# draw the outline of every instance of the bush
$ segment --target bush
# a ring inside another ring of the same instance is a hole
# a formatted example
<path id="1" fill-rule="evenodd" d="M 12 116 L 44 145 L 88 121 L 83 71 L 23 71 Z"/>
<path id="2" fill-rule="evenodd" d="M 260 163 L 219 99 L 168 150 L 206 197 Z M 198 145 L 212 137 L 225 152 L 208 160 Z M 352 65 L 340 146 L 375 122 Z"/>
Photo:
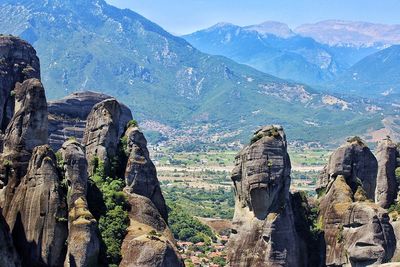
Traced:
<path id="1" fill-rule="evenodd" d="M 138 122 L 135 120 L 130 120 L 127 124 L 127 128 L 132 127 L 138 127 Z"/>
<path id="2" fill-rule="evenodd" d="M 211 229 L 207 226 L 203 224 L 198 220 L 185 212 L 177 205 L 169 205 L 169 221 L 170 227 L 176 239 L 184 241 L 189 241 L 194 243 L 201 242 L 205 242 L 209 243 L 212 240 L 216 240 L 215 236 Z"/>

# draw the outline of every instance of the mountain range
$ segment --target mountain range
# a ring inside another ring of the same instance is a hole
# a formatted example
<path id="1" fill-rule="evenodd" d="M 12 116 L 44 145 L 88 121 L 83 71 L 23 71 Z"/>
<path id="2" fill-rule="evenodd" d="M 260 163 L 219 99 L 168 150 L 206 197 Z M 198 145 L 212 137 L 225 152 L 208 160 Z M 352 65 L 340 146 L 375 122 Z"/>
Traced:
<path id="1" fill-rule="evenodd" d="M 214 56 L 201 52 L 182 38 L 170 34 L 157 25 L 131 10 L 122 10 L 108 4 L 103 0 L 34 0 L 0 0 L 0 32 L 20 36 L 33 44 L 41 59 L 42 79 L 49 99 L 59 98 L 76 91 L 89 89 L 116 96 L 132 109 L 135 118 L 142 122 L 155 122 L 161 125 L 176 128 L 189 128 L 188 134 L 196 135 L 193 129 L 205 130 L 209 136 L 214 136 L 221 143 L 239 139 L 247 139 L 253 130 L 267 122 L 285 125 L 288 133 L 296 140 L 308 141 L 317 139 L 321 142 L 331 142 L 355 134 L 361 134 L 382 128 L 382 116 L 369 102 L 350 103 L 333 95 L 321 93 L 302 83 L 288 81 L 265 73 L 222 56 Z M 304 69 L 316 66 L 320 69 L 321 76 L 330 78 L 331 73 L 338 71 L 346 64 L 332 58 L 333 52 L 311 38 L 295 35 L 283 25 L 276 24 L 278 37 L 273 37 L 271 43 L 278 44 L 287 39 L 293 40 L 293 44 L 281 44 L 289 50 L 279 56 L 290 61 L 298 61 Z M 337 126 L 337 122 L 344 124 L 345 128 Z M 307 50 L 310 44 L 316 48 Z M 295 50 L 305 50 L 300 53 Z M 302 54 L 304 59 L 298 59 Z"/>

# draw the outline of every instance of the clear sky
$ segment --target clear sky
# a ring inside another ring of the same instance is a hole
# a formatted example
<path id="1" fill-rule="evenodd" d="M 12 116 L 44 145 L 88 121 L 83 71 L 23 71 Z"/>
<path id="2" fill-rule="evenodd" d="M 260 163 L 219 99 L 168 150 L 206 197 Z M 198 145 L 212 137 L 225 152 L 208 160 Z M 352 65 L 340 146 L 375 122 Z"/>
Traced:
<path id="1" fill-rule="evenodd" d="M 260 23 L 268 20 L 272 20 L 284 22 L 294 27 L 304 23 L 310 23 L 322 20 L 333 19 L 364 21 L 391 24 L 400 24 L 400 0 L 105 0 L 109 3 L 121 8 L 129 8 L 158 24 L 170 32 L 178 35 L 188 33 L 211 26 L 219 22 L 230 22 L 241 26 Z"/>

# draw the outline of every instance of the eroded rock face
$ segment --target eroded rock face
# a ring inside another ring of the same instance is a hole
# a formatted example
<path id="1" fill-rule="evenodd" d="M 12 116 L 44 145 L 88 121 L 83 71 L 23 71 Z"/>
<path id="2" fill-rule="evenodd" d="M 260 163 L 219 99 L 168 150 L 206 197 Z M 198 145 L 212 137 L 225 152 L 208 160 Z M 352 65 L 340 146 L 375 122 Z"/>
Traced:
<path id="1" fill-rule="evenodd" d="M 278 126 L 268 126 L 256 132 L 251 145 L 243 149 L 236 158 L 235 167 L 232 174 L 234 184 L 236 200 L 232 234 L 228 243 L 228 261 L 231 266 L 307 266 L 307 259 L 303 258 L 306 253 L 295 230 L 293 213 L 289 195 L 291 165 L 287 150 L 286 138 L 282 128 Z"/>
<path id="2" fill-rule="evenodd" d="M 17 254 L 15 250 L 11 236 L 9 230 L 9 228 L 2 214 L 2 211 L 0 207 L 0 266 L 3 267 L 13 267 L 20 266 L 20 262 Z"/>
<path id="3" fill-rule="evenodd" d="M 357 190 L 354 194 L 344 175 L 338 175 L 327 188 L 326 195 L 322 197 L 320 205 L 320 215 L 319 219 L 323 226 L 326 245 L 326 266 L 366 266 L 372 264 L 378 264 L 388 262 L 393 256 L 396 245 L 395 235 L 392 227 L 389 221 L 389 217 L 386 211 L 368 199 L 362 187 L 358 186 Z"/>
<path id="4" fill-rule="evenodd" d="M 75 137 L 78 142 L 82 142 L 83 137 L 86 124 L 86 120 L 93 107 L 97 104 L 112 97 L 104 94 L 88 91 L 83 92 L 76 92 L 62 99 L 49 102 L 48 104 L 49 118 L 49 144 L 55 151 L 59 150 L 64 142 L 70 137 Z M 119 130 L 119 136 L 122 135 L 128 121 L 132 120 L 132 114 L 128 107 L 120 103 L 121 108 L 121 112 Z"/>
<path id="5" fill-rule="evenodd" d="M 46 144 L 48 139 L 47 134 L 47 107 L 45 93 L 44 89 L 40 81 L 36 79 L 24 80 L 23 84 L 17 83 L 15 90 L 15 112 L 6 130 L 4 137 L 4 146 L 3 153 L 0 158 L 0 178 L 2 185 L 0 191 L 0 205 L 3 209 L 5 215 L 8 211 L 10 202 L 17 187 L 21 179 L 26 173 L 31 154 L 35 147 Z"/>
<path id="6" fill-rule="evenodd" d="M 147 148 L 147 142 L 142 132 L 135 126 L 131 126 L 127 130 L 123 138 L 126 142 L 125 152 L 129 155 L 126 168 L 125 175 L 126 188 L 129 192 L 144 196 L 150 199 L 157 208 L 165 221 L 168 221 L 167 208 L 161 190 L 157 176 L 156 168 L 150 158 L 148 149 Z"/>
<path id="7" fill-rule="evenodd" d="M 366 193 L 367 197 L 372 200 L 375 200 L 376 179 L 378 168 L 378 164 L 376 158 L 367 146 L 361 140 L 351 140 L 337 149 L 330 157 L 328 163 L 320 177 L 319 184 L 317 185 L 320 189 L 325 188 L 339 175 L 343 175 L 351 188 L 354 192 L 359 184 L 361 184 Z"/>
<path id="8" fill-rule="evenodd" d="M 8 36 L 0 36 L 0 132 L 4 132 L 14 113 L 14 97 L 12 91 L 14 90 L 16 82 L 22 82 L 28 79 L 33 78 L 40 79 L 40 71 L 39 60 L 33 47 L 26 42 L 16 37 Z"/>
<path id="9" fill-rule="evenodd" d="M 88 117 L 85 131 L 83 139 L 83 143 L 85 146 L 87 159 L 89 168 L 88 169 L 91 176 L 94 172 L 96 167 L 95 165 L 99 163 L 104 163 L 106 175 L 110 174 L 112 162 L 116 160 L 120 138 L 119 131 L 119 124 L 121 112 L 120 104 L 114 99 L 109 99 L 96 104 L 93 108 Z"/>
<path id="10" fill-rule="evenodd" d="M 22 259 L 23 266 L 62 266 L 65 256 L 65 242 L 67 239 L 67 206 L 65 198 L 66 192 L 62 190 L 61 183 L 62 178 L 56 166 L 57 163 L 55 154 L 47 144 L 34 149 L 32 157 L 29 163 L 28 172 L 19 185 L 11 202 L 9 211 L 6 216 L 6 221 L 10 227 L 17 250 Z"/>
<path id="11" fill-rule="evenodd" d="M 60 151 L 64 165 L 65 176 L 68 186 L 68 196 L 67 200 L 68 206 L 68 227 L 69 231 L 68 238 L 68 250 L 64 266 L 97 266 L 100 246 L 99 233 L 97 227 L 97 223 L 93 216 L 89 211 L 86 197 L 88 178 L 87 167 L 87 163 L 83 147 L 77 141 L 71 140 L 64 143 Z"/>
<path id="12" fill-rule="evenodd" d="M 123 242 L 121 250 L 122 254 L 122 260 L 120 264 L 121 267 L 168 267 L 172 266 L 177 267 L 184 266 L 183 262 L 177 250 L 173 236 L 167 224 L 163 219 L 161 215 L 149 198 L 132 193 L 126 192 L 131 211 L 129 212 L 130 224 L 127 234 Z"/>
<path id="13" fill-rule="evenodd" d="M 400 156 L 396 144 L 389 139 L 379 142 L 377 149 L 378 169 L 377 181 L 376 194 L 376 203 L 383 208 L 389 208 L 394 202 L 397 197 L 398 190 L 398 186 L 395 173 L 396 168 L 399 167 L 398 160 L 397 160 Z"/>

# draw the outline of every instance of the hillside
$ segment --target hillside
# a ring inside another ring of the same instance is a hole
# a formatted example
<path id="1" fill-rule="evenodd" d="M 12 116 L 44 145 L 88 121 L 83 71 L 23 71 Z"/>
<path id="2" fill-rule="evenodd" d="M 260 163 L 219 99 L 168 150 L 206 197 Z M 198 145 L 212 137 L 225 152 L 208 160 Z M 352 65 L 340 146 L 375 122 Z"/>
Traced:
<path id="1" fill-rule="evenodd" d="M 338 137 L 362 133 L 368 130 L 381 127 L 381 115 L 376 113 L 365 113 L 365 105 L 348 109 L 339 101 L 325 101 L 323 96 L 303 85 L 285 81 L 220 56 L 211 56 L 200 52 L 184 40 L 168 33 L 158 26 L 133 11 L 117 9 L 104 1 L 84 0 L 75 1 L 45 0 L 0 0 L 0 32 L 20 36 L 33 44 L 41 60 L 42 69 L 41 74 L 49 99 L 59 98 L 78 90 L 92 90 L 116 96 L 132 109 L 135 118 L 141 122 L 155 122 L 162 127 L 171 127 L 175 129 L 186 129 L 187 139 L 205 131 L 205 141 L 210 142 L 212 136 L 217 144 L 239 139 L 246 140 L 252 131 L 266 122 L 285 125 L 289 133 L 297 140 L 311 141 L 316 139 L 322 142 L 337 141 Z M 337 122 L 347 125 L 346 131 L 337 126 Z"/>
<path id="2" fill-rule="evenodd" d="M 335 61 L 334 57 L 326 47 L 316 42 L 310 38 L 298 36 L 291 31 L 287 25 L 278 23 L 269 22 L 264 24 L 241 27 L 231 24 L 217 24 L 212 27 L 183 37 L 194 46 L 202 51 L 207 53 L 226 56 L 234 60 L 251 66 L 262 71 L 285 79 L 289 79 L 311 84 L 319 83 L 333 77 L 345 67 Z"/>
<path id="3" fill-rule="evenodd" d="M 337 79 L 334 85 L 334 91 L 350 92 L 357 95 L 383 98 L 387 100 L 396 101 L 400 101 L 400 68 L 399 64 L 400 60 L 400 45 L 394 45 L 390 47 L 364 58 L 353 66 Z"/>

